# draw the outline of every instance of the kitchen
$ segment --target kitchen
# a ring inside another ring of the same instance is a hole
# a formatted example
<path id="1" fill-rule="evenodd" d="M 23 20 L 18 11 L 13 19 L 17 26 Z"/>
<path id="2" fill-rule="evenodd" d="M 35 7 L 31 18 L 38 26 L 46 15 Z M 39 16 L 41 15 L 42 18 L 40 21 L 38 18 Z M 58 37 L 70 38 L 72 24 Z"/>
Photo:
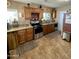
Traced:
<path id="1" fill-rule="evenodd" d="M 8 58 L 13 59 L 38 59 L 36 58 L 41 59 L 68 59 L 72 58 L 69 56 L 71 56 L 70 51 L 71 47 L 70 47 L 71 45 L 69 41 L 71 40 L 69 38 L 68 42 L 65 40 L 61 40 L 63 39 L 62 35 L 63 30 L 61 29 L 64 27 L 59 26 L 61 22 L 57 22 L 62 19 L 59 19 L 59 12 L 60 12 L 62 8 L 57 7 L 59 6 L 52 7 L 49 4 L 48 6 L 44 4 L 45 5 L 37 3 L 41 1 L 34 2 L 36 1 L 30 0 L 32 1 L 28 0 L 27 1 L 23 0 L 8 0 L 7 3 L 7 15 L 8 13 L 7 20 L 7 41 L 8 45 L 7 43 L 8 50 L 7 48 L 8 52 Z M 65 10 L 68 12 L 70 12 L 70 8 L 69 10 L 70 3 L 68 2 L 65 3 L 64 4 L 68 5 L 66 4 L 68 3 L 69 5 L 66 7 L 69 7 L 69 8 Z M 47 2 L 51 2 L 51 0 L 50 1 L 46 0 L 44 0 L 47 4 Z M 63 3 L 60 5 L 60 6 L 63 5 Z"/>

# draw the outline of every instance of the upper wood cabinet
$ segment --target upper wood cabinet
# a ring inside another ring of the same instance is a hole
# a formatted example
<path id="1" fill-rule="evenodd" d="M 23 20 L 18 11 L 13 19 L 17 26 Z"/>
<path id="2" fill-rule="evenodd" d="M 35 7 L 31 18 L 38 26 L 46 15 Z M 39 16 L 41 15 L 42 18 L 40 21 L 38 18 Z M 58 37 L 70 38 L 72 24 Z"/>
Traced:
<path id="1" fill-rule="evenodd" d="M 22 10 L 22 17 L 27 20 L 31 19 L 31 14 L 34 13 L 39 13 L 39 18 L 41 19 L 43 15 L 43 10 L 39 8 L 35 8 L 27 7 L 23 7 Z"/>
<path id="2" fill-rule="evenodd" d="M 30 19 L 31 17 L 31 9 L 28 7 L 23 7 L 22 10 L 21 14 L 22 12 L 22 18 L 26 19 Z"/>

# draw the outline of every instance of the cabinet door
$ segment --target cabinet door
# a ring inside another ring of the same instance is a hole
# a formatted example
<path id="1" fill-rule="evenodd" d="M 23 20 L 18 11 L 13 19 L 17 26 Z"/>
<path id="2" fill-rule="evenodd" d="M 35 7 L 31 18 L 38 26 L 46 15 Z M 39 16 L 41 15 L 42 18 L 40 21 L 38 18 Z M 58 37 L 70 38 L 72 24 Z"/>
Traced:
<path id="1" fill-rule="evenodd" d="M 47 25 L 43 25 L 43 30 L 44 34 L 46 34 L 50 33 L 54 31 L 54 24 L 51 24 Z"/>
<path id="2" fill-rule="evenodd" d="M 54 24 L 51 25 L 52 30 L 50 31 L 54 32 L 55 30 Z"/>
<path id="3" fill-rule="evenodd" d="M 47 34 L 48 32 L 48 26 L 47 25 L 43 25 L 43 30 L 44 34 Z"/>
<path id="4" fill-rule="evenodd" d="M 51 26 L 49 25 L 47 25 L 47 32 L 50 33 L 51 31 Z"/>
<path id="5" fill-rule="evenodd" d="M 48 27 L 48 33 L 49 33 L 53 32 L 54 28 L 52 24 L 49 24 Z"/>
<path id="6" fill-rule="evenodd" d="M 12 33 L 8 33 L 7 36 L 7 42 L 10 50 L 13 49 L 15 49 L 17 46 L 17 41 L 15 37 L 15 33 L 13 31 Z"/>
<path id="7" fill-rule="evenodd" d="M 26 41 L 32 40 L 33 38 L 33 28 L 28 28 L 27 31 L 27 40 Z"/>
<path id="8" fill-rule="evenodd" d="M 20 38 L 17 31 L 15 33 L 15 38 L 17 42 L 16 43 L 18 47 L 19 44 L 19 40 Z"/>
<path id="9" fill-rule="evenodd" d="M 49 24 L 48 27 L 48 33 L 49 33 L 53 32 L 55 28 L 54 29 L 54 24 Z"/>
<path id="10" fill-rule="evenodd" d="M 25 19 L 30 19 L 31 17 L 31 9 L 29 8 L 25 8 Z"/>
<path id="11" fill-rule="evenodd" d="M 19 30 L 21 31 L 17 31 L 17 36 L 19 39 L 18 38 L 18 43 L 21 44 L 25 42 L 25 30 Z"/>

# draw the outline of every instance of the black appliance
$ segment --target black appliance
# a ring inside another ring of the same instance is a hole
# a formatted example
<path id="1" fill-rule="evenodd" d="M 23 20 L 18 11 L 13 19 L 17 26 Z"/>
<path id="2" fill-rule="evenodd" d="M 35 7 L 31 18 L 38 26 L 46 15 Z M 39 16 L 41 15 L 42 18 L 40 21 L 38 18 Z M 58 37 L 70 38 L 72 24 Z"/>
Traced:
<path id="1" fill-rule="evenodd" d="M 30 22 L 34 29 L 34 34 L 37 34 L 43 31 L 42 24 L 41 26 L 40 21 L 36 20 L 33 20 Z"/>

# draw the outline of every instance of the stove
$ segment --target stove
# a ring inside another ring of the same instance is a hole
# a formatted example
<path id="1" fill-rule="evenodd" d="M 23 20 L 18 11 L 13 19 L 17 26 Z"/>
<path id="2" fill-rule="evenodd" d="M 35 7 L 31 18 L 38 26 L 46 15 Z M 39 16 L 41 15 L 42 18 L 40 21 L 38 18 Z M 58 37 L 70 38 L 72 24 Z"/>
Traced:
<path id="1" fill-rule="evenodd" d="M 33 31 L 34 35 L 34 39 L 35 39 L 39 38 L 43 36 L 43 29 L 41 23 L 40 25 L 40 21 L 36 20 L 32 20 L 31 23 L 32 27 L 33 25 L 34 33 Z"/>

